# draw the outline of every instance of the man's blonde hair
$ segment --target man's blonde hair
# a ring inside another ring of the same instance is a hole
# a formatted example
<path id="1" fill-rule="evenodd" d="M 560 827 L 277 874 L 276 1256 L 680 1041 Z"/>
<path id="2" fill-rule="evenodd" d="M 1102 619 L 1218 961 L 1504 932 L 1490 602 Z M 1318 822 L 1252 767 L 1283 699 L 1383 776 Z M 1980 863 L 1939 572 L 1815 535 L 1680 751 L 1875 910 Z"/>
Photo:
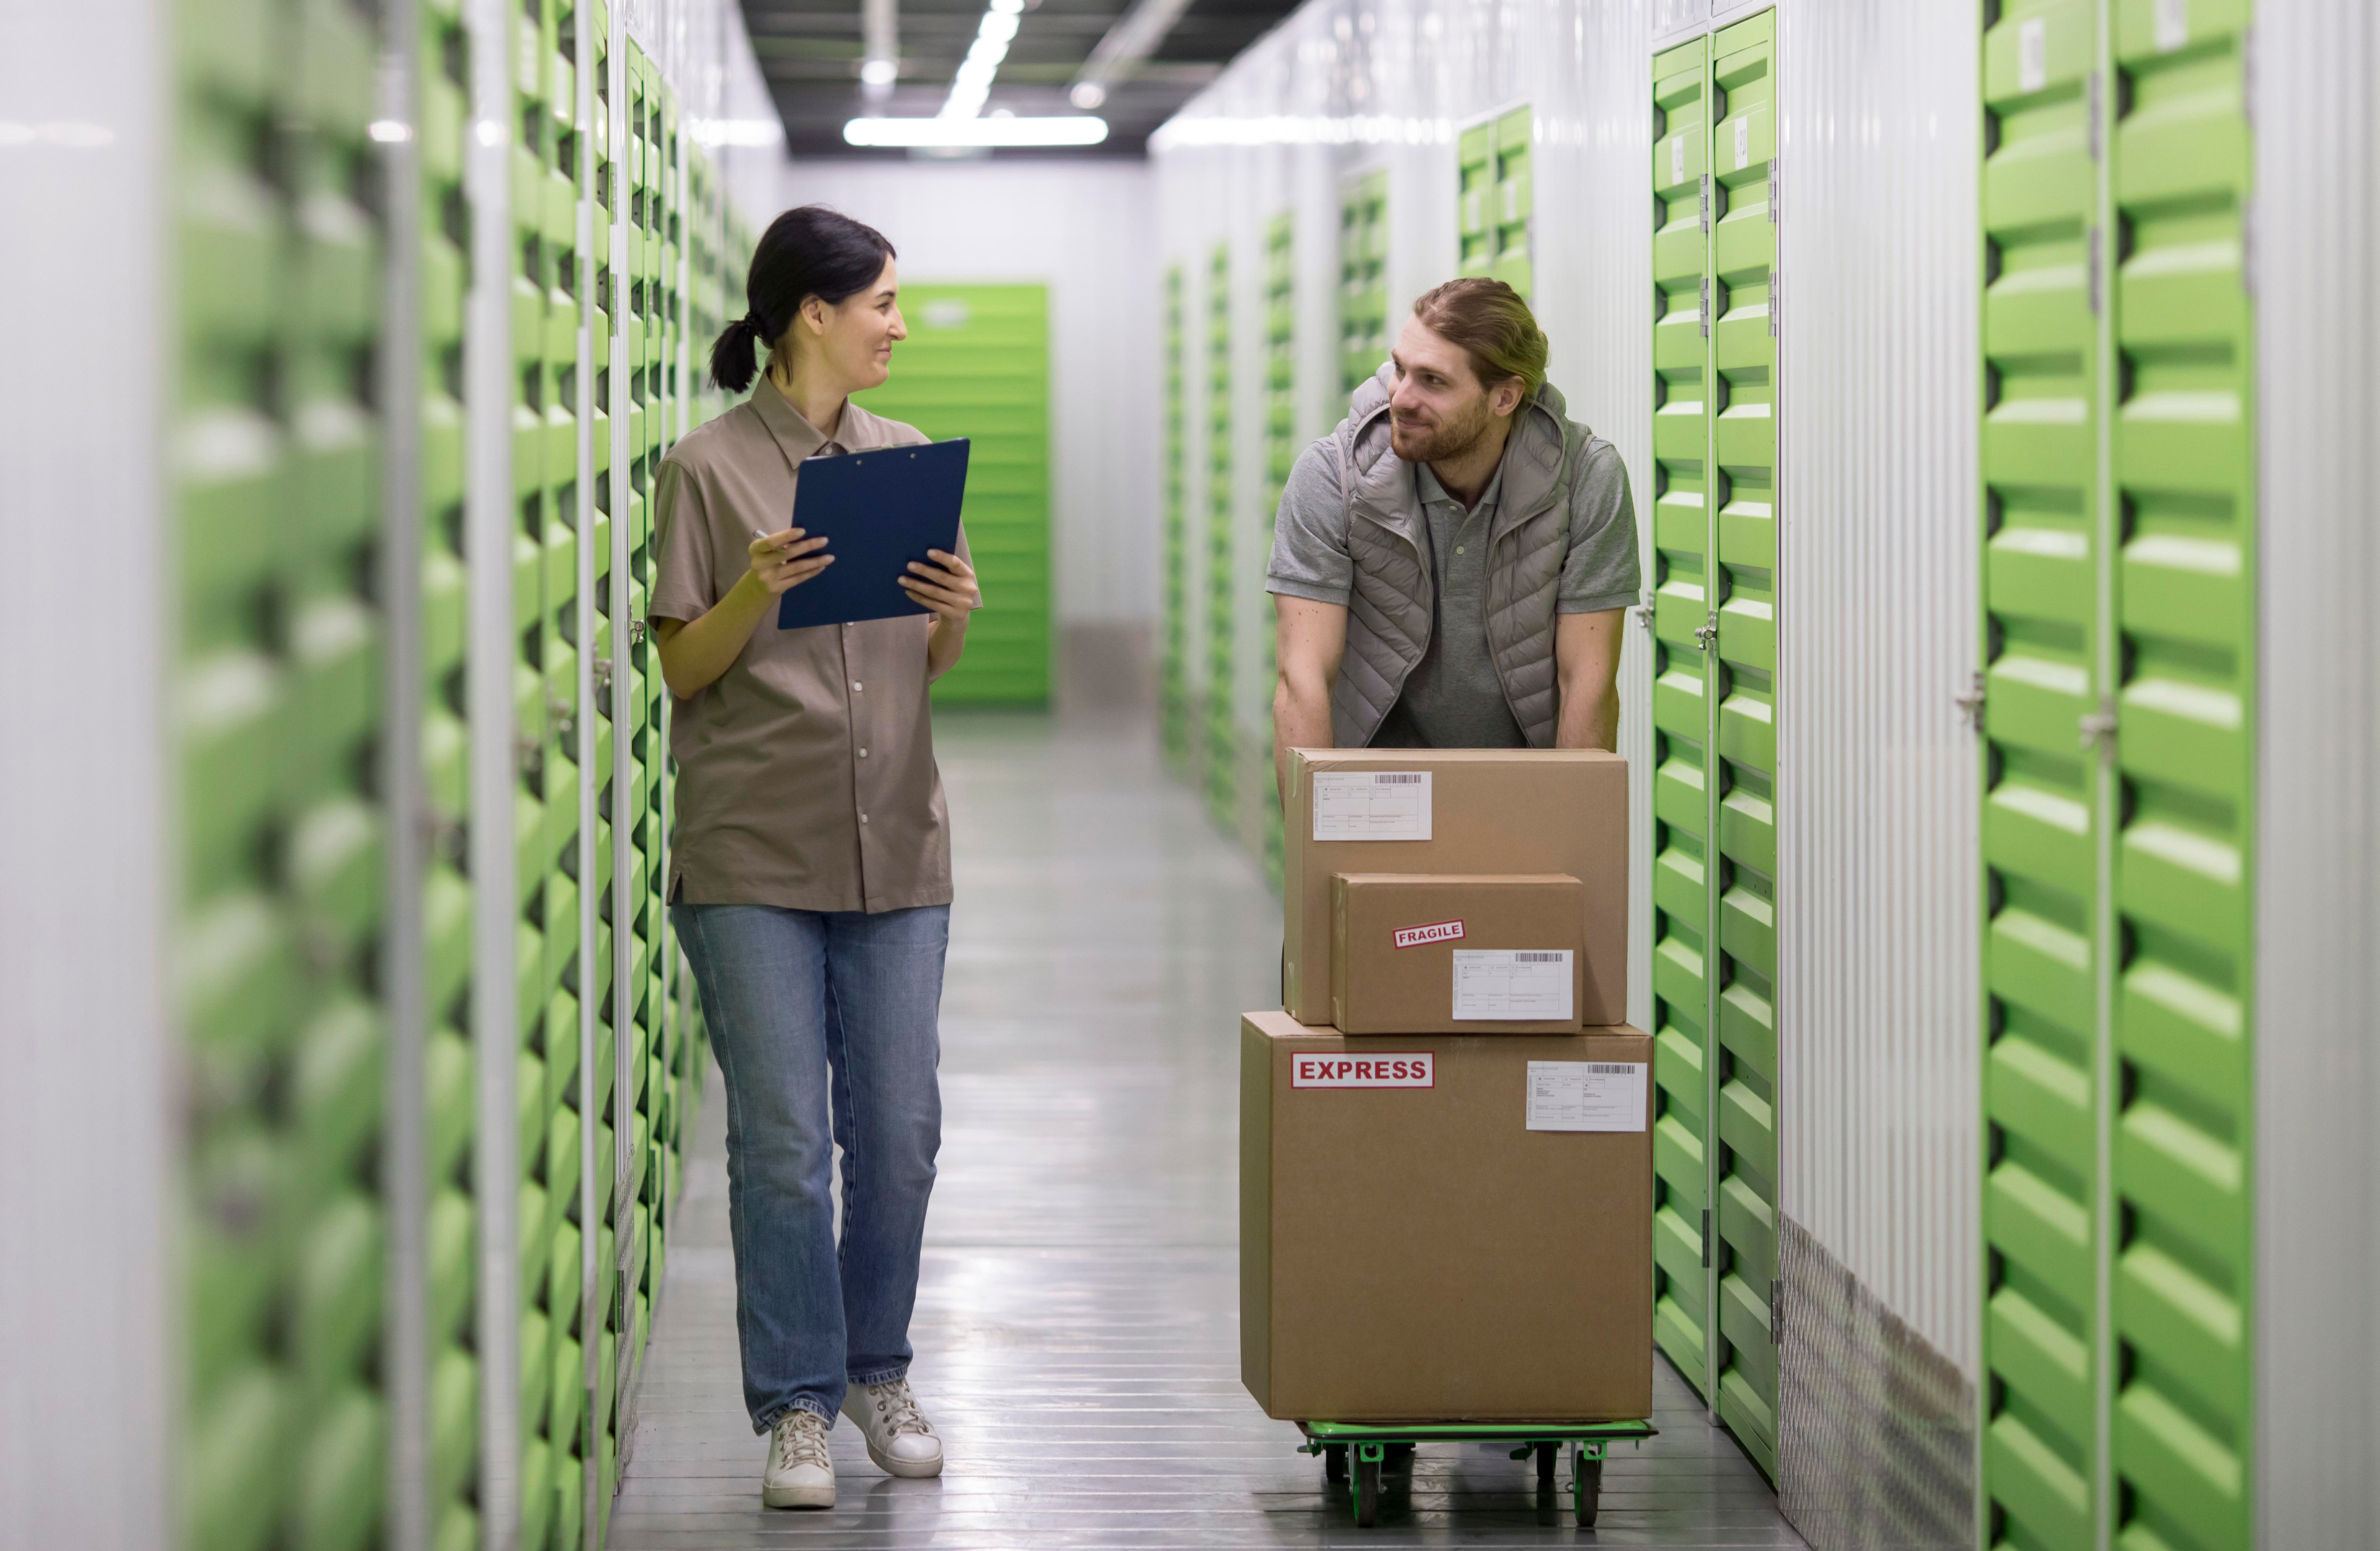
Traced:
<path id="1" fill-rule="evenodd" d="M 1526 302 L 1504 281 L 1473 275 L 1446 282 L 1423 294 L 1414 304 L 1413 314 L 1425 327 L 1464 349 L 1482 385 L 1490 388 L 1507 378 L 1519 377 L 1524 385 L 1524 398 L 1535 395 L 1546 377 L 1549 345 Z"/>

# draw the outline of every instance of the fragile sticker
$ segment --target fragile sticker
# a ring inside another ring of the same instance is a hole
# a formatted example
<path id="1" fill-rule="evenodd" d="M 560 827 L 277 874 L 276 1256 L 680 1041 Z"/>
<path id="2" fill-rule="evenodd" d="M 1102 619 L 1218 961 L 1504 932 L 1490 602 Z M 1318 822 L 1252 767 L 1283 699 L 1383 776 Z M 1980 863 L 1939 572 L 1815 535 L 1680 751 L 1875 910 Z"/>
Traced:
<path id="1" fill-rule="evenodd" d="M 1572 951 L 1568 950 L 1453 950 L 1452 1020 L 1567 1020 L 1573 1017 Z"/>
<path id="2" fill-rule="evenodd" d="M 1463 922 L 1460 920 L 1395 929 L 1392 934 L 1394 947 L 1399 949 L 1433 943 L 1463 939 L 1465 934 Z"/>
<path id="3" fill-rule="evenodd" d="M 1645 1063 L 1530 1061 L 1525 1129 L 1543 1131 L 1640 1132 L 1646 1129 Z"/>
<path id="4" fill-rule="evenodd" d="M 1428 1089 L 1435 1086 L 1434 1056 L 1431 1052 L 1399 1052 L 1354 1054 L 1314 1052 L 1292 1054 L 1292 1081 L 1294 1088 L 1368 1089 L 1388 1088 Z"/>
<path id="5" fill-rule="evenodd" d="M 1317 841 L 1427 841 L 1432 838 L 1432 776 L 1428 771 L 1380 772 L 1318 772 L 1314 776 L 1312 840 Z"/>

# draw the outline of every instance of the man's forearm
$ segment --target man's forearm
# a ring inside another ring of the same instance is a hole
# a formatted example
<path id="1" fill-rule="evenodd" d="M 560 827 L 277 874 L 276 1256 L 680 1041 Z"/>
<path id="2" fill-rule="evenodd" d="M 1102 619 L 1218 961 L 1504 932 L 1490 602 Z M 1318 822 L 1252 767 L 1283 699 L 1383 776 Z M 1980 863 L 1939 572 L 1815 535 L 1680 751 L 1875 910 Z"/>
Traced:
<path id="1" fill-rule="evenodd" d="M 1315 688 L 1301 688 L 1284 678 L 1278 682 L 1274 701 L 1274 729 L 1273 749 L 1277 791 L 1286 808 L 1289 750 L 1302 747 L 1311 748 L 1333 746 L 1328 690 Z"/>
<path id="2" fill-rule="evenodd" d="M 1566 683 L 1561 687 L 1560 712 L 1557 726 L 1556 747 L 1565 749 L 1598 749 L 1616 752 L 1619 699 L 1616 685 L 1603 681 L 1576 687 Z"/>

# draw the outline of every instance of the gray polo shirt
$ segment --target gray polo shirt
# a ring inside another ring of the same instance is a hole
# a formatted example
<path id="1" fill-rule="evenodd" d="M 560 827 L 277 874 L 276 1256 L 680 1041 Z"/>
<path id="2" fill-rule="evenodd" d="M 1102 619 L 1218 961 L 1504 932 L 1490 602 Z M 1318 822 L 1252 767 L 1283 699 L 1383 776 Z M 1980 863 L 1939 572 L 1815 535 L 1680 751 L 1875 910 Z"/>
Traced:
<path id="1" fill-rule="evenodd" d="M 1435 582 L 1432 628 L 1427 650 L 1372 740 L 1375 747 L 1504 748 L 1526 745 L 1496 673 L 1487 636 L 1483 599 L 1487 542 L 1501 495 L 1501 465 L 1469 512 L 1444 490 L 1427 464 L 1416 464 L 1412 472 L 1430 536 Z M 1558 586 L 1557 613 L 1578 614 L 1624 608 L 1639 602 L 1640 573 L 1633 501 L 1621 457 L 1613 445 L 1597 437 L 1590 443 L 1572 483 L 1570 545 Z M 1352 593 L 1354 568 L 1347 547 L 1345 510 L 1335 456 L 1323 437 L 1300 455 L 1284 487 L 1268 572 L 1268 592 L 1345 606 Z"/>

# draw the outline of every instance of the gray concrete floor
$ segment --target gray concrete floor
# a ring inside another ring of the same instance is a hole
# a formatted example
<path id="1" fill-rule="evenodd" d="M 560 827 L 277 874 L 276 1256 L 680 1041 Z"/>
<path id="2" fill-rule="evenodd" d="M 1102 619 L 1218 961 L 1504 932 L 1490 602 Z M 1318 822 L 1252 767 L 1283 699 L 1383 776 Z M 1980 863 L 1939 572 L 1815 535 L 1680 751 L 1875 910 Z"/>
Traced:
<path id="1" fill-rule="evenodd" d="M 720 1093 L 714 1069 L 640 1386 L 633 1447 L 610 1531 L 618 1550 L 810 1545 L 891 1548 L 1596 1544 L 1688 1547 L 1800 1545 L 1766 1484 L 1666 1366 L 1656 1364 L 1657 1439 L 1608 1462 L 1599 1530 L 1576 1532 L 1557 1501 L 1539 1503 L 1530 1465 L 1481 1447 L 1425 1446 L 1408 1490 L 1390 1494 L 1378 1530 L 1355 1530 L 1344 1493 L 1330 1494 L 1293 1425 L 1266 1419 L 1238 1383 L 1236 1294 L 1236 1013 L 1277 1003 L 1278 908 L 1255 863 L 1211 829 L 1192 793 L 1164 777 L 1146 723 L 942 716 L 936 730 L 956 837 L 956 904 L 943 1015 L 945 1138 L 914 1330 L 916 1385 L 951 1459 L 940 1481 L 891 1481 L 873 1468 L 847 1423 L 833 1433 L 842 1500 L 832 1512 L 767 1512 L 758 1500 L 765 1442 L 750 1434 L 739 1398 Z"/>

